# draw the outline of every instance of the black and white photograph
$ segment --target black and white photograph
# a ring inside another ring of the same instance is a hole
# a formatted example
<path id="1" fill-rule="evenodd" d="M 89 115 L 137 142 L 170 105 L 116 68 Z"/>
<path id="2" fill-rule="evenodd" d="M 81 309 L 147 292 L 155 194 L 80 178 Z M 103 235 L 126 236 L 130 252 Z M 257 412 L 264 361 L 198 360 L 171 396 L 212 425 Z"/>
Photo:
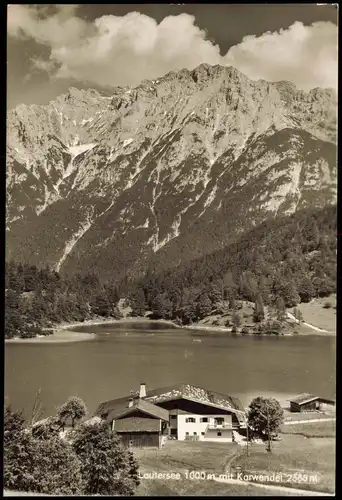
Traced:
<path id="1" fill-rule="evenodd" d="M 335 496 L 336 445 L 337 171 L 338 4 L 302 3 L 210 4 L 201 3 L 121 4 L 7 4 L 7 14 L 5 224 L 3 496 Z"/>

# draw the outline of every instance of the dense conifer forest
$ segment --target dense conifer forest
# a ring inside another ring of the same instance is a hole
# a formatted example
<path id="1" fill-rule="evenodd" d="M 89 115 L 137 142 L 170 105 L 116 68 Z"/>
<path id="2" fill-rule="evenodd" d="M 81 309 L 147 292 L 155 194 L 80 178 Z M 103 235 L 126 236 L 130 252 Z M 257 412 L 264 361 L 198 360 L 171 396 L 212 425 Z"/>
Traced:
<path id="1" fill-rule="evenodd" d="M 254 303 L 254 322 L 260 322 L 263 318 L 263 309 L 265 305 L 273 306 L 280 314 L 285 308 L 294 307 L 301 302 L 309 302 L 312 298 L 328 296 L 336 290 L 337 219 L 335 206 L 329 206 L 322 209 L 304 209 L 291 216 L 269 220 L 245 234 L 237 241 L 219 251 L 175 268 L 155 273 L 151 262 L 145 276 L 138 281 L 118 283 L 112 276 L 105 283 L 93 274 L 69 276 L 63 276 L 48 268 L 39 269 L 35 266 L 12 262 L 6 262 L 5 295 L 5 338 L 30 337 L 51 332 L 47 329 L 62 322 L 80 322 L 96 317 L 119 317 L 118 302 L 120 298 L 125 298 L 132 309 L 131 316 L 143 316 L 148 311 L 153 318 L 171 319 L 181 324 L 190 324 L 206 317 L 224 300 L 229 303 L 229 308 L 235 310 L 235 301 L 246 300 Z M 236 314 L 236 327 L 239 322 Z"/>
<path id="2" fill-rule="evenodd" d="M 298 212 L 291 216 L 267 221 L 245 234 L 236 242 L 219 251 L 170 270 L 155 275 L 152 263 L 145 277 L 137 285 L 131 296 L 131 303 L 135 314 L 140 315 L 144 309 L 151 310 L 155 316 L 171 319 L 178 319 L 180 323 L 186 324 L 201 319 L 210 313 L 222 299 L 229 301 L 233 310 L 235 300 L 245 300 L 254 302 L 256 311 L 266 305 L 293 307 L 302 302 L 309 302 L 312 298 L 329 296 L 336 288 L 336 269 L 337 233 L 336 207 L 330 206 L 323 209 L 306 209 Z"/>
<path id="3" fill-rule="evenodd" d="M 5 338 L 20 337 L 27 338 L 52 333 L 46 329 L 63 322 L 81 322 L 97 316 L 104 317 L 119 317 L 117 306 L 119 297 L 116 285 L 112 282 L 101 284 L 96 276 L 89 274 L 84 276 L 78 275 L 69 278 L 61 275 L 47 267 L 39 270 L 36 266 L 12 262 L 6 263 L 5 276 Z"/>

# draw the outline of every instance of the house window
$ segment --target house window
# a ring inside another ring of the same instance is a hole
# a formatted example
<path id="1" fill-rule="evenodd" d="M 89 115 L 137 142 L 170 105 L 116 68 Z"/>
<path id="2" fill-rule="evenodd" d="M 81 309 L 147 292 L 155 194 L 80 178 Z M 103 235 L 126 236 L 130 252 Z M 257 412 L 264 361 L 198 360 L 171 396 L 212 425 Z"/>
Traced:
<path id="1" fill-rule="evenodd" d="M 196 419 L 192 417 L 188 417 L 187 419 L 186 417 L 186 423 L 195 423 L 196 421 Z"/>
<path id="2" fill-rule="evenodd" d="M 177 418 L 177 416 L 175 415 L 171 415 L 171 419 L 173 420 Z"/>
<path id="3" fill-rule="evenodd" d="M 221 436 L 222 434 L 219 430 L 217 433 L 217 436 Z"/>
<path id="4" fill-rule="evenodd" d="M 203 417 L 203 419 L 202 417 L 200 421 L 203 423 L 207 423 L 208 421 L 208 417 Z"/>
<path id="5" fill-rule="evenodd" d="M 218 417 L 216 418 L 215 419 L 215 424 L 218 425 L 223 425 L 224 421 L 224 418 Z"/>

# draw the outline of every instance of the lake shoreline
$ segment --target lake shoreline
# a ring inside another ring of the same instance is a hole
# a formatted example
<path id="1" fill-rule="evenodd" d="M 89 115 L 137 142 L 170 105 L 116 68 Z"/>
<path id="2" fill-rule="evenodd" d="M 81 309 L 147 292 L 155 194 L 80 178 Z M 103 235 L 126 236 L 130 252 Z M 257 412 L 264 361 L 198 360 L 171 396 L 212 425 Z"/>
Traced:
<path id="1" fill-rule="evenodd" d="M 19 338 L 5 339 L 5 343 L 37 343 L 41 344 L 50 343 L 65 343 L 72 342 L 87 341 L 95 339 L 97 334 L 93 332 L 79 332 L 75 329 L 79 327 L 137 323 L 156 323 L 168 325 L 174 328 L 211 332 L 212 334 L 219 333 L 230 333 L 234 336 L 246 336 L 269 337 L 271 335 L 250 333 L 249 334 L 233 333 L 231 328 L 227 327 L 201 324 L 183 325 L 179 325 L 170 320 L 160 319 L 152 319 L 145 317 L 127 317 L 118 319 L 113 318 L 103 319 L 94 319 L 81 322 L 67 323 L 62 323 L 46 330 L 51 330 L 55 332 L 48 335 L 43 335 L 31 338 Z M 336 333 L 314 330 L 310 332 L 294 334 L 290 333 L 281 335 L 278 335 L 282 337 L 320 336 L 329 337 L 336 336 Z"/>
<path id="2" fill-rule="evenodd" d="M 55 333 L 30 338 L 20 338 L 18 337 L 10 339 L 5 339 L 5 343 L 37 343 L 41 344 L 50 343 L 65 343 L 92 340 L 96 338 L 97 334 L 93 332 L 78 332 L 75 328 L 82 327 L 120 324 L 141 323 L 158 323 L 180 328 L 184 328 L 170 321 L 161 319 L 157 320 L 152 320 L 148 318 L 140 317 L 129 317 L 117 319 L 113 318 L 105 319 L 94 319 L 81 322 L 67 323 L 62 323 L 53 327 L 45 329 L 46 331 L 51 330 Z"/>

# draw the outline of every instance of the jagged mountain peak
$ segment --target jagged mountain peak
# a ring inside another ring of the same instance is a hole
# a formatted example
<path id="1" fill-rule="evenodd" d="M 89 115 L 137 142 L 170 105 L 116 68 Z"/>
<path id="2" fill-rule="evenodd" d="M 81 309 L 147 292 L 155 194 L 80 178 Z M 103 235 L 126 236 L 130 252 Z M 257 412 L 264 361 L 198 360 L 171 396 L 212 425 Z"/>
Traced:
<path id="1" fill-rule="evenodd" d="M 216 250 L 249 227 L 277 214 L 288 214 L 311 204 L 319 206 L 336 201 L 336 107 L 331 93 L 321 89 L 305 92 L 298 90 L 289 82 L 252 81 L 233 67 L 202 64 L 195 69 L 172 72 L 156 80 L 145 80 L 136 87 L 116 87 L 107 95 L 96 90 L 71 88 L 46 106 L 20 106 L 8 113 L 7 132 L 7 246 L 9 255 L 20 255 L 22 260 L 50 264 L 56 268 L 72 271 L 95 266 L 103 273 L 115 269 L 119 276 L 142 271 L 151 253 L 161 254 L 170 265 Z"/>

